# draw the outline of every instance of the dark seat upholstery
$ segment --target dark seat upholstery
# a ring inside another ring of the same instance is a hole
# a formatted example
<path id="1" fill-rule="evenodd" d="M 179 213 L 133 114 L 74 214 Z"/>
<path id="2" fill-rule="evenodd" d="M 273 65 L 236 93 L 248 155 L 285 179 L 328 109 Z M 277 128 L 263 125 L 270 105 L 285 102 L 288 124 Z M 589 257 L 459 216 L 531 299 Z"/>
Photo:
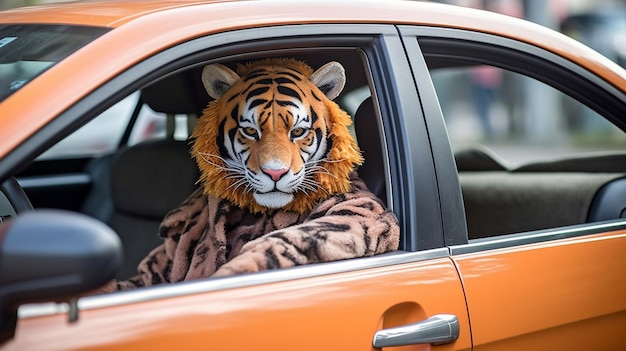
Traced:
<path id="1" fill-rule="evenodd" d="M 361 103 L 355 114 L 354 121 L 355 131 L 359 147 L 361 148 L 365 163 L 359 167 L 358 172 L 359 176 L 366 184 L 371 191 L 386 203 L 387 202 L 384 166 L 383 151 L 381 137 L 382 134 L 371 96 Z"/>
<path id="2" fill-rule="evenodd" d="M 158 235 L 159 224 L 167 213 L 178 206 L 185 198 L 195 190 L 195 184 L 199 177 L 199 171 L 189 152 L 188 142 L 169 139 L 161 139 L 144 142 L 122 149 L 116 154 L 104 156 L 92 163 L 90 171 L 93 181 L 92 190 L 83 207 L 82 212 L 106 222 L 119 236 L 123 244 L 124 262 L 116 277 L 121 280 L 134 276 L 137 272 L 137 265 L 148 253 L 162 242 Z"/>
<path id="3" fill-rule="evenodd" d="M 105 156 L 91 164 L 90 171 L 94 183 L 92 190 L 83 208 L 84 212 L 102 220 L 114 229 L 122 241 L 124 256 L 124 263 L 117 275 L 117 279 L 125 279 L 137 275 L 137 265 L 147 254 L 162 242 L 158 235 L 159 224 L 167 213 L 178 206 L 189 195 L 194 191 L 199 177 L 199 172 L 194 160 L 190 157 L 188 141 L 178 141 L 173 139 L 174 131 L 169 129 L 167 139 L 145 141 L 129 147 L 124 147 L 114 154 Z M 184 71 L 185 75 L 181 74 L 164 79 L 142 90 L 142 101 L 155 111 L 171 116 L 183 114 L 189 117 L 198 114 L 206 103 L 200 101 L 194 88 L 198 82 L 186 79 L 195 75 Z M 173 130 L 174 123 L 169 123 Z"/>
<path id="4" fill-rule="evenodd" d="M 623 174 L 609 173 L 562 172 L 525 172 L 487 171 L 485 172 L 459 172 L 459 179 L 463 194 L 469 238 L 472 239 L 573 225 L 594 221 L 608 219 L 608 216 L 600 220 L 600 214 L 618 208 L 606 202 L 596 199 L 597 214 L 588 215 L 599 189 L 617 179 Z M 611 214 L 612 218 L 619 218 L 619 212 Z"/>
<path id="5" fill-rule="evenodd" d="M 118 275 L 121 280 L 135 275 L 137 264 L 153 249 L 161 243 L 158 233 L 158 226 L 165 215 L 180 204 L 193 191 L 199 175 L 195 162 L 189 155 L 187 143 L 183 141 L 167 140 L 157 140 L 141 143 L 126 149 L 116 155 L 111 168 L 111 195 L 113 212 L 106 222 L 116 231 L 123 243 L 124 264 Z"/>

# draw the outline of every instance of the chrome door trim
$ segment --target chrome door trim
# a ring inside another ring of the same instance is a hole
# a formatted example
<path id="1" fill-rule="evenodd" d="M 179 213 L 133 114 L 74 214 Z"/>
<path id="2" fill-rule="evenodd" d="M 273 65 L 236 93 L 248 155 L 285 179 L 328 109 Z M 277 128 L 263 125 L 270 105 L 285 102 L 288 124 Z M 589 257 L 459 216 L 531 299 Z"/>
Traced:
<path id="1" fill-rule="evenodd" d="M 572 238 L 586 235 L 599 234 L 613 231 L 626 230 L 626 220 L 622 219 L 568 226 L 551 229 L 504 235 L 469 240 L 468 244 L 452 246 L 449 247 L 451 256 L 491 250 L 544 242 L 561 239 Z"/>

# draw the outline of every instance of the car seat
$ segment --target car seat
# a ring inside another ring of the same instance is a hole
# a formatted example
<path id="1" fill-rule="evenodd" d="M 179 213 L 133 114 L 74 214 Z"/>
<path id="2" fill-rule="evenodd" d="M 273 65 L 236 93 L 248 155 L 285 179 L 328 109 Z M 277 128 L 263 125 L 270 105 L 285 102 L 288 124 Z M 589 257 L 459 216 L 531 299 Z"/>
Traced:
<path id="1" fill-rule="evenodd" d="M 92 177 L 94 182 L 91 193 L 84 206 L 82 211 L 106 222 L 119 236 L 123 244 L 124 262 L 117 275 L 116 279 L 127 279 L 137 274 L 137 265 L 151 251 L 163 242 L 158 235 L 158 228 L 163 218 L 170 210 L 174 209 L 189 195 L 195 190 L 199 172 L 196 164 L 189 152 L 189 141 L 174 140 L 174 115 L 188 115 L 190 131 L 195 118 L 205 105 L 194 90 L 195 82 L 191 82 L 186 79 L 189 75 L 178 74 L 157 82 L 142 90 L 140 102 L 146 104 L 154 111 L 166 114 L 169 121 L 165 139 L 151 140 L 122 148 L 115 154 L 106 156 L 90 165 Z"/>
<path id="2" fill-rule="evenodd" d="M 110 183 L 113 208 L 112 214 L 106 222 L 118 233 L 123 244 L 124 264 L 117 278 L 124 279 L 135 275 L 137 265 L 145 256 L 162 242 L 158 235 L 159 224 L 167 213 L 178 206 L 186 197 L 194 191 L 199 175 L 196 164 L 190 156 L 186 142 L 168 139 L 143 142 L 118 153 L 112 162 Z"/>

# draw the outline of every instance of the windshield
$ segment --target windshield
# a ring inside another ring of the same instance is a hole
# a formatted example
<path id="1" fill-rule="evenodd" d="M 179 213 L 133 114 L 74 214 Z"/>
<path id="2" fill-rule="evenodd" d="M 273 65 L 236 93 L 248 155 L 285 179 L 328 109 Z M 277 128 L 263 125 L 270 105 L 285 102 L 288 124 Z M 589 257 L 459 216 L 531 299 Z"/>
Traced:
<path id="1" fill-rule="evenodd" d="M 103 28 L 57 25 L 0 25 L 0 102 L 18 90 L 40 74 L 108 30 Z"/>

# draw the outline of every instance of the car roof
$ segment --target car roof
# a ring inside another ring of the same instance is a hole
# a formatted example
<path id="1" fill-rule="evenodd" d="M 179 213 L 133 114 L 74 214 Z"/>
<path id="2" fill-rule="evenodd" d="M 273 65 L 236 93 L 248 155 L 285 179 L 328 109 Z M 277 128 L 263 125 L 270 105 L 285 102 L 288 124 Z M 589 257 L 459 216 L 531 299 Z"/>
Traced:
<path id="1" fill-rule="evenodd" d="M 3 22 L 44 23 L 98 26 L 109 27 L 116 27 L 126 22 L 155 13 L 166 11 L 177 8 L 188 6 L 214 2 L 227 2 L 225 1 L 204 1 L 172 0 L 150 1 L 124 0 L 120 1 L 114 0 L 106 1 L 82 1 L 64 2 L 18 8 L 3 12 Z"/>
<path id="2" fill-rule="evenodd" d="M 146 37 L 159 25 L 185 18 L 204 16 L 198 21 L 180 22 L 192 25 L 202 23 L 204 27 L 197 30 L 207 34 L 212 31 L 287 24 L 320 23 L 382 23 L 422 25 L 470 30 L 516 39 L 554 52 L 575 62 L 589 61 L 593 67 L 596 60 L 603 65 L 619 67 L 609 60 L 595 55 L 575 40 L 570 40 L 556 32 L 531 22 L 487 11 L 445 4 L 405 0 L 360 0 L 357 5 L 354 0 L 266 0 L 258 1 L 212 0 L 195 1 L 185 0 L 86 0 L 20 8 L 1 12 L 0 23 L 33 23 L 83 25 L 113 28 L 125 27 L 142 21 Z M 619 79 L 613 79 L 613 84 L 626 78 L 625 74 Z"/>
<path id="3" fill-rule="evenodd" d="M 517 21 L 513 18 L 486 11 L 438 3 L 432 3 L 409 0 L 361 0 L 357 3 L 353 0 L 269 0 L 253 1 L 231 0 L 204 0 L 200 1 L 178 0 L 82 0 L 84 1 L 64 2 L 36 6 L 32 6 L 3 11 L 1 23 L 51 23 L 98 26 L 114 28 L 137 19 L 163 14 L 177 15 L 181 9 L 208 6 L 217 14 L 227 11 L 234 18 L 254 17 L 258 23 L 273 23 L 278 24 L 296 21 L 300 23 L 304 21 L 323 23 L 333 22 L 402 23 L 419 24 L 470 29 L 498 34 L 525 37 L 528 30 L 542 30 L 540 26 L 534 26 L 531 22 Z M 208 17 L 207 21 L 216 19 Z"/>

